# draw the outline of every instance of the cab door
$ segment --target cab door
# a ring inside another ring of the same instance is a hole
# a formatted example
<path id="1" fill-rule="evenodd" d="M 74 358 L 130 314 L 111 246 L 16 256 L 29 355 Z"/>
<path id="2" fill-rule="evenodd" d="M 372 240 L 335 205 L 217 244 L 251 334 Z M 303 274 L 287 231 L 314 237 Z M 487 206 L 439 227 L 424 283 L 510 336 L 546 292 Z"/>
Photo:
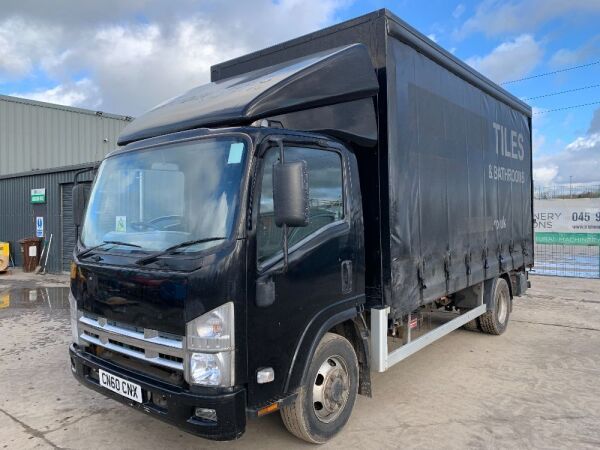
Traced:
<path id="1" fill-rule="evenodd" d="M 254 192 L 253 237 L 254 252 L 249 252 L 256 268 L 254 283 L 249 289 L 248 320 L 248 354 L 249 406 L 255 407 L 268 403 L 293 390 L 294 379 L 291 375 L 293 363 L 305 359 L 309 344 L 320 325 L 337 312 L 353 307 L 356 301 L 356 238 L 356 227 L 352 220 L 349 202 L 351 179 L 348 163 L 349 151 L 336 144 L 329 148 L 314 145 L 289 142 L 284 143 L 284 157 L 286 162 L 305 161 L 308 173 L 310 207 L 308 227 L 288 228 L 289 257 L 287 271 L 283 269 L 282 228 L 275 226 L 273 210 L 273 164 L 279 160 L 280 149 L 276 146 L 268 147 L 260 157 Z M 273 368 L 275 380 L 264 384 L 257 384 L 257 371 L 263 368 Z"/>

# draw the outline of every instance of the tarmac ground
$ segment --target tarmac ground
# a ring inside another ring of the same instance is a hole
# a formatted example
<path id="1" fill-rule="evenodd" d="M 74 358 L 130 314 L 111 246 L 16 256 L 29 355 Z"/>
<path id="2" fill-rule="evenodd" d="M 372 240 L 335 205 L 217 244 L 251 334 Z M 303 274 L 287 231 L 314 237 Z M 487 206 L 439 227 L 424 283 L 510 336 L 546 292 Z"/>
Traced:
<path id="1" fill-rule="evenodd" d="M 338 436 L 321 448 L 572 448 L 600 448 L 600 280 L 531 276 L 532 287 L 525 296 L 516 299 L 508 330 L 500 337 L 462 330 L 455 331 L 381 374 L 372 373 L 373 398 L 359 397 L 349 424 Z M 245 435 L 235 442 L 212 442 L 195 437 L 81 386 L 70 373 L 67 350 L 70 339 L 68 301 L 68 275 L 28 275 L 14 270 L 7 274 L 0 274 L 0 448 L 20 449 L 33 448 L 116 449 L 237 448 L 285 449 L 311 447 L 287 433 L 277 413 L 248 422 Z"/>

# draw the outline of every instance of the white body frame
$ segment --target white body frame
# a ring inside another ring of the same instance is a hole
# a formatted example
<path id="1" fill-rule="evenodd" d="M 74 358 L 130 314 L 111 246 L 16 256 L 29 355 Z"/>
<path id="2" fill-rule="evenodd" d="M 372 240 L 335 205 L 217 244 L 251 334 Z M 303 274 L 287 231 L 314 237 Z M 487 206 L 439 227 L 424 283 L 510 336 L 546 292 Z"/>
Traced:
<path id="1" fill-rule="evenodd" d="M 410 340 L 410 332 L 408 335 L 408 342 L 401 347 L 388 353 L 388 317 L 390 310 L 390 306 L 378 309 L 371 309 L 371 369 L 378 372 L 383 372 L 392 366 L 437 340 L 483 314 L 486 312 L 486 306 L 483 302 L 483 282 L 479 292 L 478 306 L 440 326 L 414 340 Z"/>

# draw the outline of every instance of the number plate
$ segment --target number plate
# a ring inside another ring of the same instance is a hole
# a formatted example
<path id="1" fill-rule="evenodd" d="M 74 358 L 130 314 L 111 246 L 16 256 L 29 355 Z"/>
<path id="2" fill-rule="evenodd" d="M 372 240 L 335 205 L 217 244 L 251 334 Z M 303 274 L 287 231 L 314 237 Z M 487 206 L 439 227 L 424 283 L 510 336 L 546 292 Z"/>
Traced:
<path id="1" fill-rule="evenodd" d="M 141 386 L 109 373 L 99 369 L 99 379 L 100 385 L 127 398 L 142 403 L 142 391 Z"/>

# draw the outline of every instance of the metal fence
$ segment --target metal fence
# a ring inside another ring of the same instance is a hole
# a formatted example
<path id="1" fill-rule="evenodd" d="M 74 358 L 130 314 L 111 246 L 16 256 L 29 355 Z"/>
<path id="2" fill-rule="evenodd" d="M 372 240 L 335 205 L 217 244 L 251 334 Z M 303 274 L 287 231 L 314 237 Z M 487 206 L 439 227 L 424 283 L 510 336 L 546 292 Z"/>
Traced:
<path id="1" fill-rule="evenodd" d="M 596 245 L 591 246 L 554 244 L 543 244 L 535 243 L 535 266 L 532 273 L 543 275 L 589 278 L 600 278 L 600 247 Z M 581 185 L 536 186 L 534 190 L 534 211 L 535 209 L 535 200 L 567 199 L 600 198 L 600 185 Z"/>
<path id="2" fill-rule="evenodd" d="M 572 185 L 539 186 L 534 187 L 534 199 L 558 199 L 581 198 L 600 198 L 600 185 L 578 184 Z"/>
<path id="3" fill-rule="evenodd" d="M 532 273 L 537 274 L 570 277 L 593 278 L 600 278 L 600 247 L 596 246 L 577 246 L 557 244 L 535 244 L 535 265 Z"/>

